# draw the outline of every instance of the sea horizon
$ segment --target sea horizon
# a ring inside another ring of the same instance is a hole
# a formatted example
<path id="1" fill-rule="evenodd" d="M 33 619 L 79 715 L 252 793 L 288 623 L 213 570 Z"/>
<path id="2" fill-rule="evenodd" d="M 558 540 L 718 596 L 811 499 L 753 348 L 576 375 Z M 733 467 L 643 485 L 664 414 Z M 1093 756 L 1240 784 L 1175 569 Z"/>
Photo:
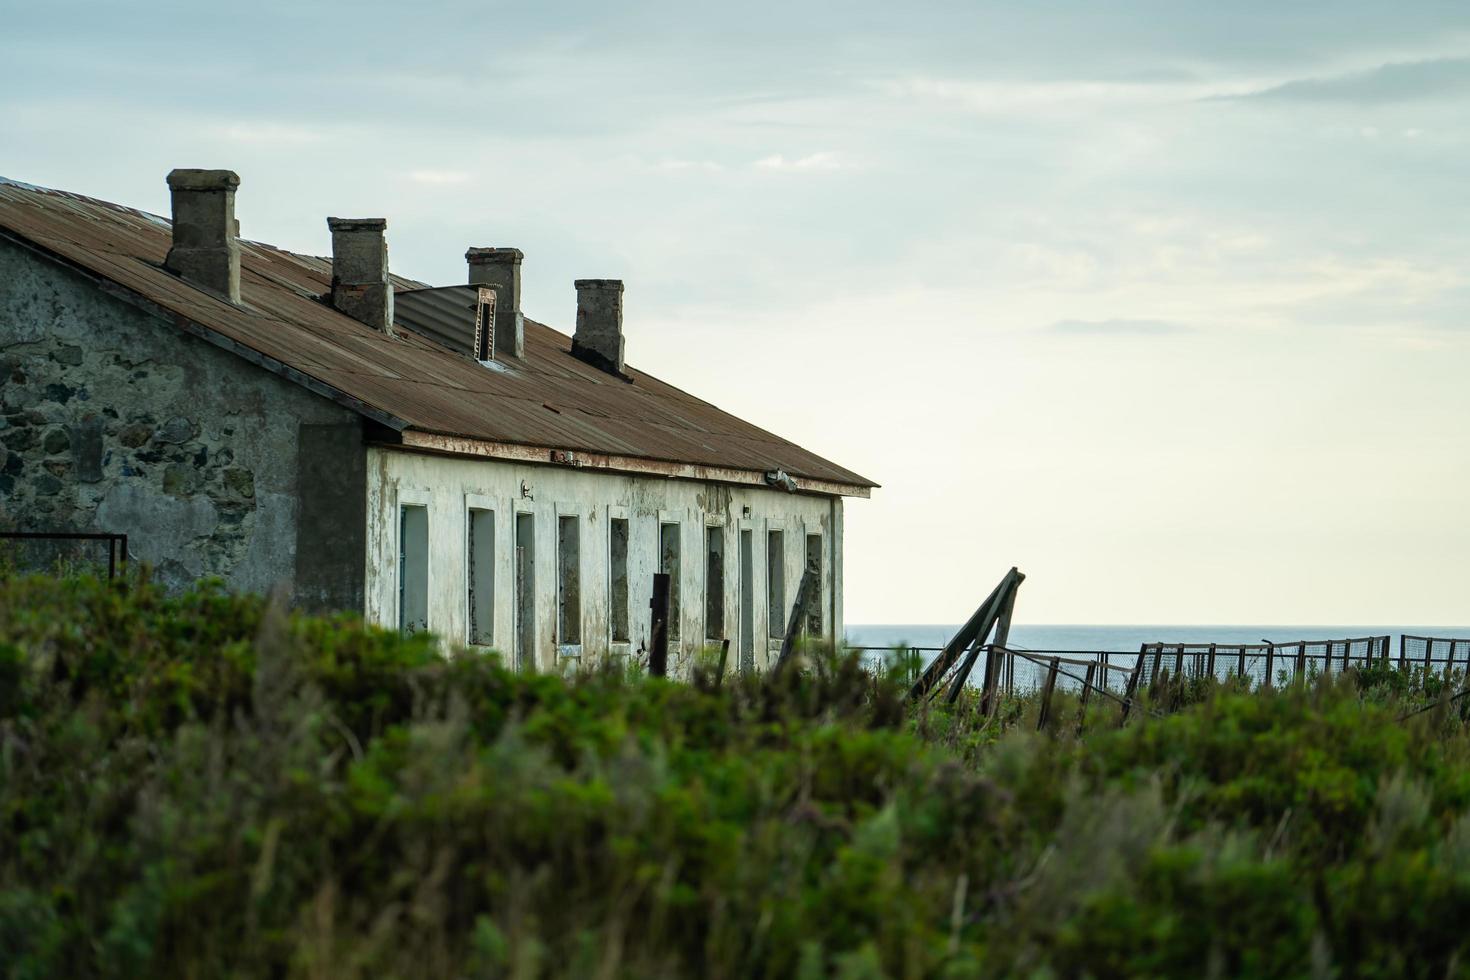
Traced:
<path id="1" fill-rule="evenodd" d="M 1136 652 L 1143 643 L 1186 643 L 1253 644 L 1265 641 L 1280 644 L 1389 635 L 1391 650 L 1396 651 L 1403 635 L 1457 638 L 1470 638 L 1470 626 L 1419 625 L 1225 624 L 1152 624 L 1012 624 L 1009 641 L 1014 647 L 1034 650 Z M 847 646 L 940 648 L 957 632 L 962 624 L 848 624 L 843 628 Z"/>

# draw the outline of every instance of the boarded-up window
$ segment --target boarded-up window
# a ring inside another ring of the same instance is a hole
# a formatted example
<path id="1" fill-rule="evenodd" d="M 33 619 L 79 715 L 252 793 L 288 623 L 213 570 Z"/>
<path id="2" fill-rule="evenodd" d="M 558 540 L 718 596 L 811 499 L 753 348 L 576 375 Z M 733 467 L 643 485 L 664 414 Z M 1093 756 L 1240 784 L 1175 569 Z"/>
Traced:
<path id="1" fill-rule="evenodd" d="M 723 527 L 707 526 L 706 531 L 705 623 L 705 639 L 710 640 L 719 640 L 725 637 L 725 563 Z"/>
<path id="2" fill-rule="evenodd" d="M 473 508 L 468 511 L 467 530 L 467 584 L 468 642 L 477 645 L 492 645 L 494 641 L 495 577 L 495 515 L 493 511 Z"/>
<path id="3" fill-rule="evenodd" d="M 822 636 L 824 632 L 822 610 L 822 583 L 824 571 L 823 553 L 823 538 L 821 534 L 807 534 L 806 539 L 806 568 L 814 574 L 813 589 L 807 600 L 808 618 L 807 631 L 814 636 Z"/>
<path id="4" fill-rule="evenodd" d="M 399 626 L 402 633 L 409 634 L 428 630 L 428 512 L 425 506 L 405 505 L 400 510 L 399 559 Z"/>
<path id="5" fill-rule="evenodd" d="M 660 560 L 659 571 L 670 576 L 670 586 L 667 636 L 670 641 L 678 641 L 680 634 L 681 613 L 680 608 L 680 525 L 676 523 L 663 523 L 660 527 Z"/>
<path id="6" fill-rule="evenodd" d="M 534 592 L 535 572 L 535 519 L 532 513 L 518 513 L 515 519 L 515 562 L 516 660 L 518 668 L 524 670 L 535 669 L 535 597 Z"/>
<path id="7" fill-rule="evenodd" d="M 579 518 L 575 516 L 558 516 L 558 642 L 563 645 L 579 645 L 581 641 L 580 548 L 580 527 Z"/>
<path id="8" fill-rule="evenodd" d="M 786 608 L 784 532 L 780 530 L 769 530 L 767 537 L 768 541 L 767 554 L 767 600 L 768 634 L 769 638 L 782 639 L 785 634 L 787 609 Z"/>
<path id="9" fill-rule="evenodd" d="M 755 628 L 753 571 L 754 567 L 753 544 L 753 531 L 743 528 L 739 533 L 740 543 L 740 587 L 739 662 L 741 671 L 748 672 L 754 669 L 754 636 Z"/>
<path id="10" fill-rule="evenodd" d="M 630 642 L 630 618 L 628 566 L 629 523 L 627 519 L 612 518 L 610 524 L 609 558 L 610 576 L 610 618 L 611 640 L 615 642 Z"/>

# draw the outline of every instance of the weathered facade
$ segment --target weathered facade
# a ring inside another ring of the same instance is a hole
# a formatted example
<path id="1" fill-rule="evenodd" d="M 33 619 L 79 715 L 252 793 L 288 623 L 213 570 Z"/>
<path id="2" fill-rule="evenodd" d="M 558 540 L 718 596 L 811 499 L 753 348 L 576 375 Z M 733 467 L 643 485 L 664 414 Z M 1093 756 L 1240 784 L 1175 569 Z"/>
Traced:
<path id="1" fill-rule="evenodd" d="M 331 219 L 333 260 L 298 255 L 237 238 L 232 203 L 238 178 L 224 171 L 177 171 L 170 176 L 175 222 L 70 194 L 0 181 L 0 519 L 16 529 L 127 532 L 132 553 L 173 586 L 208 575 L 256 592 L 284 586 L 301 606 L 357 610 L 383 625 L 432 630 L 451 642 L 492 646 L 541 669 L 643 650 L 649 641 L 651 579 L 656 570 L 672 574 L 676 609 L 670 644 L 676 658 L 729 638 L 733 663 L 756 668 L 770 662 L 804 568 L 817 568 L 822 588 L 811 627 L 835 635 L 842 623 L 842 497 L 868 494 L 871 482 L 625 365 L 620 281 L 577 280 L 577 330 L 572 338 L 525 318 L 519 309 L 520 251 L 471 248 L 466 286 L 433 288 L 389 275 L 383 219 Z"/>

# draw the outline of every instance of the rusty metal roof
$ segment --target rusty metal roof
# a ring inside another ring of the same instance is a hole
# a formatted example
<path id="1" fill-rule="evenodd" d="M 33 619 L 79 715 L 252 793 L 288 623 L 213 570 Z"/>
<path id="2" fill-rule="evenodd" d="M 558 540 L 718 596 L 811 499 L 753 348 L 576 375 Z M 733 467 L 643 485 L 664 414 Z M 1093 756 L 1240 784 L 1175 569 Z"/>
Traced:
<path id="1" fill-rule="evenodd" d="M 806 490 L 865 495 L 874 482 L 633 368 L 624 369 L 631 382 L 610 375 L 570 355 L 570 336 L 529 319 L 525 320 L 525 357 L 494 371 L 425 337 L 406 332 L 391 338 L 337 311 L 322 300 L 330 288 L 330 260 L 241 240 L 241 305 L 185 282 L 162 268 L 171 237 L 170 221 L 145 212 L 74 194 L 0 179 L 0 230 L 94 277 L 121 297 L 161 313 L 183 330 L 205 337 L 401 432 L 431 434 L 447 447 L 470 441 L 683 465 L 685 473 L 786 471 Z M 427 285 L 395 276 L 396 290 L 423 290 Z"/>

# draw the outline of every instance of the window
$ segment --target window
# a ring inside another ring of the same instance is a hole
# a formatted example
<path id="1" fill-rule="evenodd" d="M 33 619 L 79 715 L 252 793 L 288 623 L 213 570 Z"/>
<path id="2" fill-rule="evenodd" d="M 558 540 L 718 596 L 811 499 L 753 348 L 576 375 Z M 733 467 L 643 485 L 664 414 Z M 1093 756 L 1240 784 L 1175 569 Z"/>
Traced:
<path id="1" fill-rule="evenodd" d="M 724 528 L 717 526 L 707 526 L 706 531 L 705 623 L 705 639 L 710 640 L 721 640 L 725 637 Z"/>
<path id="2" fill-rule="evenodd" d="M 623 643 L 630 642 L 628 564 L 629 521 L 622 518 L 611 518 L 610 523 L 609 563 L 610 571 L 610 625 L 612 642 Z"/>
<path id="3" fill-rule="evenodd" d="M 823 555 L 823 539 L 821 534 L 807 534 L 806 539 L 806 568 L 812 571 L 814 576 L 814 593 L 808 599 L 808 620 L 807 631 L 814 636 L 823 636 L 822 597 Z"/>
<path id="4" fill-rule="evenodd" d="M 406 634 L 425 631 L 428 627 L 428 514 L 425 505 L 405 505 L 400 508 L 399 559 L 399 629 Z"/>
<path id="5" fill-rule="evenodd" d="M 580 519 L 574 515 L 558 516 L 558 643 L 564 646 L 576 646 L 581 644 L 580 547 Z"/>
<path id="6" fill-rule="evenodd" d="M 467 511 L 467 582 L 468 643 L 478 645 L 492 645 L 494 641 L 495 559 L 495 514 L 492 510 L 472 508 Z"/>
<path id="7" fill-rule="evenodd" d="M 780 530 L 769 530 L 767 537 L 767 593 L 768 637 L 776 639 L 784 639 L 786 626 L 785 571 L 784 532 Z"/>
<path id="8" fill-rule="evenodd" d="M 739 661 L 741 671 L 748 672 L 754 669 L 754 625 L 753 532 L 747 528 L 739 531 L 740 547 L 740 588 Z"/>
<path id="9" fill-rule="evenodd" d="M 663 523 L 660 527 L 660 572 L 670 576 L 669 619 L 667 626 L 667 636 L 670 641 L 678 641 L 680 633 L 680 525 L 676 523 Z"/>
<path id="10" fill-rule="evenodd" d="M 535 528 L 534 513 L 517 513 L 515 520 L 515 580 L 516 660 L 518 669 L 532 669 L 535 664 L 535 604 L 534 600 L 535 560 Z"/>

